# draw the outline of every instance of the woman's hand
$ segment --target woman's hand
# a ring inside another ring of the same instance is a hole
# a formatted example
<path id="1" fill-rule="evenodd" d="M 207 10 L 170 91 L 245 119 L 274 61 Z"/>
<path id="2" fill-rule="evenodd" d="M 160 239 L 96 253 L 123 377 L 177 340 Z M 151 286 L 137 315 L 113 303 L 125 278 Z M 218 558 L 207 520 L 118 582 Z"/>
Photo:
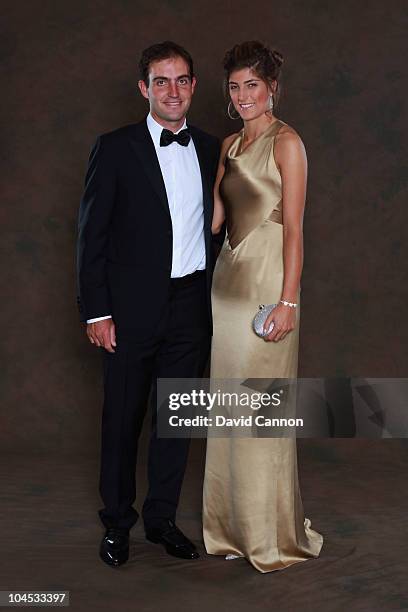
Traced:
<path id="1" fill-rule="evenodd" d="M 288 333 L 294 329 L 296 324 L 296 309 L 294 308 L 280 303 L 273 309 L 267 318 L 264 325 L 264 329 L 267 330 L 272 322 L 275 324 L 270 334 L 264 337 L 264 341 L 274 341 L 276 342 L 284 339 Z"/>

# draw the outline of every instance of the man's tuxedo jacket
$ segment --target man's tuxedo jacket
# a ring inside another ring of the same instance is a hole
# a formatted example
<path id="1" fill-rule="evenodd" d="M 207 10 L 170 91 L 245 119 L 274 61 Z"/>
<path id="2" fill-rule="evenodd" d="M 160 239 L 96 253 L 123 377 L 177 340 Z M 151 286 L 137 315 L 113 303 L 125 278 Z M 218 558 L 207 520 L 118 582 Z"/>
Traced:
<path id="1" fill-rule="evenodd" d="M 80 204 L 77 258 L 78 305 L 82 321 L 111 314 L 118 330 L 130 332 L 140 339 L 146 339 L 151 335 L 164 311 L 168 297 L 172 262 L 172 225 L 164 182 L 153 143 L 145 119 L 139 123 L 126 126 L 98 137 L 90 155 L 84 193 Z M 188 126 L 197 152 L 202 178 L 206 258 L 207 296 L 210 323 L 212 321 L 210 295 L 214 259 L 211 230 L 213 211 L 213 190 L 220 148 L 218 139 L 192 126 Z"/>

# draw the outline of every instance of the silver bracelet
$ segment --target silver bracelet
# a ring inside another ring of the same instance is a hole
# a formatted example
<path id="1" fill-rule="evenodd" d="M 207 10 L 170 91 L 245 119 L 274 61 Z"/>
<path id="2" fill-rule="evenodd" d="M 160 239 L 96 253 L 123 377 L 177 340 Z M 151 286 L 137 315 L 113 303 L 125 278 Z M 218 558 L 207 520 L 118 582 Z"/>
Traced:
<path id="1" fill-rule="evenodd" d="M 299 305 L 296 303 L 291 302 L 284 300 L 280 300 L 280 304 L 281 303 L 286 306 L 288 306 L 292 308 L 295 308 Z"/>

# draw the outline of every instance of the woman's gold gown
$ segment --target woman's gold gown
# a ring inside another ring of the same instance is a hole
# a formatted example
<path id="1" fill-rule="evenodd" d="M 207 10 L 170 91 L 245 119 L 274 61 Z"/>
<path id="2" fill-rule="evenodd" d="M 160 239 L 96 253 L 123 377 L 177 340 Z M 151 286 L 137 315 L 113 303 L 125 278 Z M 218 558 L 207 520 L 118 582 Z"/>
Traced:
<path id="1" fill-rule="evenodd" d="M 299 326 L 299 306 L 296 327 L 282 342 L 267 342 L 255 335 L 250 324 L 260 304 L 277 303 L 281 297 L 283 281 L 283 241 L 281 177 L 274 158 L 274 140 L 283 122 L 276 119 L 266 130 L 241 152 L 243 129 L 232 143 L 226 155 L 225 173 L 220 186 L 220 192 L 226 210 L 227 234 L 214 271 L 212 294 L 214 329 L 211 357 L 211 378 L 295 378 L 297 374 Z M 260 573 L 278 570 L 319 555 L 324 538 L 311 528 L 310 520 L 304 517 L 298 480 L 296 438 L 249 438 L 235 437 L 219 438 L 210 436 L 207 441 L 207 450 L 203 497 L 203 525 L 205 546 L 208 553 L 220 555 L 233 554 L 245 557 Z"/>

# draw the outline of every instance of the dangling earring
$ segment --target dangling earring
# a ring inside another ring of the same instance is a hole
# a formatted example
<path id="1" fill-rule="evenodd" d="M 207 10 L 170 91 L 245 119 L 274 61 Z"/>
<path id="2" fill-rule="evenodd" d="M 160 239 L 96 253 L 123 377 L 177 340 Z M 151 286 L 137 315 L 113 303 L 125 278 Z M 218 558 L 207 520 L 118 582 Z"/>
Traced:
<path id="1" fill-rule="evenodd" d="M 269 108 L 268 110 L 272 113 L 273 113 L 274 107 L 273 95 L 271 94 L 269 97 Z"/>
<path id="2" fill-rule="evenodd" d="M 240 118 L 239 112 L 237 116 L 233 117 L 230 110 L 230 106 L 232 103 L 232 101 L 230 101 L 227 108 L 227 113 L 230 118 L 230 119 L 235 120 Z"/>

